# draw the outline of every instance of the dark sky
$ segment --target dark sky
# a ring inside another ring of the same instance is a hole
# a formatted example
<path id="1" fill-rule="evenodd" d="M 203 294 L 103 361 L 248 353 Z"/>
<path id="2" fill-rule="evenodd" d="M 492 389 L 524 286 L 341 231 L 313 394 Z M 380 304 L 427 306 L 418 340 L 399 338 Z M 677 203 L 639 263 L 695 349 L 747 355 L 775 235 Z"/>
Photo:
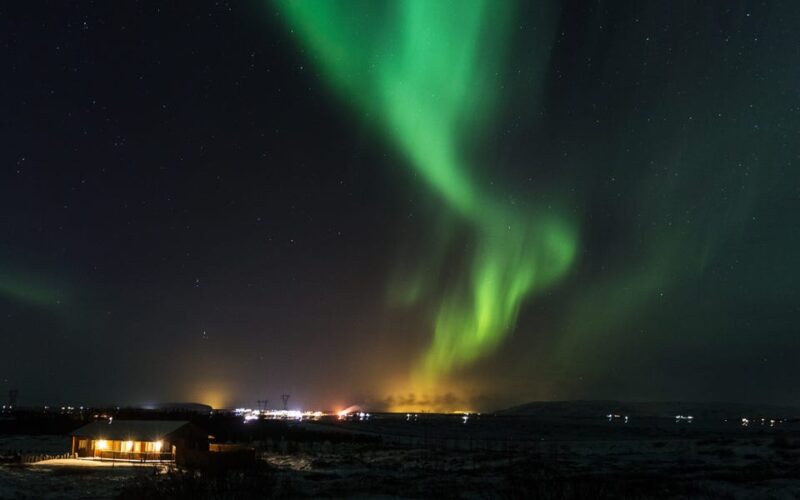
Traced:
<path id="1" fill-rule="evenodd" d="M 547 8 L 516 7 L 504 17 L 482 14 L 477 46 L 466 46 L 466 28 L 444 24 L 439 11 L 420 14 L 433 30 L 431 53 L 476 57 L 471 73 L 453 74 L 450 60 L 420 55 L 410 65 L 402 59 L 401 39 L 416 44 L 413 28 L 387 6 L 333 3 L 347 21 L 334 25 L 272 2 L 13 2 L 0 7 L 2 30 L 0 224 L 0 389 L 19 388 L 21 404 L 80 404 L 197 401 L 219 406 L 250 405 L 291 392 L 292 406 L 332 408 L 358 403 L 373 407 L 488 408 L 537 399 L 739 400 L 800 404 L 797 382 L 800 248 L 800 7 L 789 1 L 658 2 L 556 1 Z M 378 73 L 432 98 L 405 98 L 419 128 L 407 133 L 377 85 Z M 458 173 L 440 182 L 426 168 L 438 141 L 452 138 L 460 157 Z M 486 303 L 494 304 L 484 339 L 466 342 Z M 397 289 L 424 282 L 424 293 L 400 308 Z M 477 193 L 462 206 L 450 189 L 464 177 Z M 425 115 L 436 124 L 450 110 L 453 120 L 427 134 Z M 530 270 L 532 284 L 514 288 Z"/>

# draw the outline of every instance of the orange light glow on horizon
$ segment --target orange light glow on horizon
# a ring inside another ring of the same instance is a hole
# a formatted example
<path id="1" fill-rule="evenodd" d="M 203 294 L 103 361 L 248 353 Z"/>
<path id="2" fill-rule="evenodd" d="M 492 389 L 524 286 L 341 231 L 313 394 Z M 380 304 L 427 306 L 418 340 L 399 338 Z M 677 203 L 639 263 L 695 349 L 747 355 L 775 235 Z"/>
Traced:
<path id="1" fill-rule="evenodd" d="M 230 395 L 230 391 L 224 386 L 217 382 L 209 384 L 205 384 L 198 387 L 191 391 L 192 399 L 200 403 L 209 405 L 214 409 L 219 409 L 228 407 L 232 402 Z"/>
<path id="2" fill-rule="evenodd" d="M 466 384 L 462 381 L 448 380 L 431 381 L 412 376 L 411 379 L 400 379 L 389 385 L 390 391 L 386 400 L 388 404 L 387 410 L 396 413 L 450 413 L 454 414 L 475 413 L 476 409 L 472 408 L 474 399 L 474 392 L 480 389 L 477 384 Z"/>
<path id="3" fill-rule="evenodd" d="M 349 414 L 361 411 L 361 407 L 357 405 L 352 405 L 336 413 L 339 418 L 343 418 L 349 415 Z"/>

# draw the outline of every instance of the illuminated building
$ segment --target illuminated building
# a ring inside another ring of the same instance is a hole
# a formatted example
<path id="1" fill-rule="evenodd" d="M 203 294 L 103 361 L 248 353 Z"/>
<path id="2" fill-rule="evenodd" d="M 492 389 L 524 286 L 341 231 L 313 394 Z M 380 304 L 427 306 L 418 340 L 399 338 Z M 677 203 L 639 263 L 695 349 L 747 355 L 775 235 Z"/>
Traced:
<path id="1" fill-rule="evenodd" d="M 120 420 L 106 421 L 93 422 L 72 432 L 72 455 L 81 458 L 105 460 L 149 461 L 182 461 L 181 456 L 189 450 L 208 451 L 208 434 L 187 421 L 156 421 Z"/>

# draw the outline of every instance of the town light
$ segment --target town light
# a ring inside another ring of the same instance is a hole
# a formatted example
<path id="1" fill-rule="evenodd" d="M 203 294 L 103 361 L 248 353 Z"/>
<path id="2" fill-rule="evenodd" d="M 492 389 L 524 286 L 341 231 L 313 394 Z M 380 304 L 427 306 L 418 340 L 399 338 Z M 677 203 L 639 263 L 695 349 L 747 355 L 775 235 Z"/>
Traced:
<path id="1" fill-rule="evenodd" d="M 108 449 L 108 442 L 105 440 L 98 440 L 96 443 L 96 448 L 99 450 L 104 450 Z"/>
<path id="2" fill-rule="evenodd" d="M 131 441 L 125 441 L 123 444 L 123 450 L 124 452 L 128 452 L 132 451 L 133 446 L 133 442 Z"/>
<path id="3" fill-rule="evenodd" d="M 160 452 L 162 450 L 163 442 L 164 441 L 158 441 L 154 443 L 154 449 L 156 452 Z"/>

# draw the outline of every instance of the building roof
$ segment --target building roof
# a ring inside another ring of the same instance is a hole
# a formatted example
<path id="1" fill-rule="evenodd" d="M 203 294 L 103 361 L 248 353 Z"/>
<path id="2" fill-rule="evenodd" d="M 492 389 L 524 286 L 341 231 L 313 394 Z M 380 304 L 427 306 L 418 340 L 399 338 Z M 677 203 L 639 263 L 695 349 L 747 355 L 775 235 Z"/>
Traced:
<path id="1" fill-rule="evenodd" d="M 155 441 L 160 440 L 191 423 L 187 421 L 141 420 L 115 420 L 109 421 L 99 420 L 90 423 L 72 432 L 71 435 L 96 439 L 142 441 Z"/>

